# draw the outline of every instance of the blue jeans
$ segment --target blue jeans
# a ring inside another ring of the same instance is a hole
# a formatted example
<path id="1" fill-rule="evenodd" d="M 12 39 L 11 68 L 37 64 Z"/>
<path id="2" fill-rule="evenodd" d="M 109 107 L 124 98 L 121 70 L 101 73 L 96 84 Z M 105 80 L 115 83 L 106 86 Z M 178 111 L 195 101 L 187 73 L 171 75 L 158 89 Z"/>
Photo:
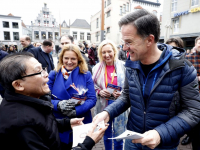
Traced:
<path id="1" fill-rule="evenodd" d="M 125 144 L 124 150 L 151 150 L 149 147 L 141 145 L 142 144 L 136 143 L 132 143 L 132 140 L 127 140 L 126 139 Z M 177 146 L 176 148 L 166 149 L 162 148 L 164 149 L 156 148 L 153 150 L 177 150 Z"/>
<path id="2" fill-rule="evenodd" d="M 105 130 L 104 139 L 105 150 L 112 150 L 112 139 L 108 139 L 108 138 L 112 138 L 113 136 L 113 130 L 115 133 L 114 128 L 112 131 L 112 125 L 114 120 L 111 120 L 107 123 L 109 123 L 109 125 L 106 131 Z M 114 150 L 122 150 L 123 148 L 123 140 L 114 140 Z M 108 105 L 112 103 L 113 102 L 115 101 L 111 100 L 108 100 Z"/>

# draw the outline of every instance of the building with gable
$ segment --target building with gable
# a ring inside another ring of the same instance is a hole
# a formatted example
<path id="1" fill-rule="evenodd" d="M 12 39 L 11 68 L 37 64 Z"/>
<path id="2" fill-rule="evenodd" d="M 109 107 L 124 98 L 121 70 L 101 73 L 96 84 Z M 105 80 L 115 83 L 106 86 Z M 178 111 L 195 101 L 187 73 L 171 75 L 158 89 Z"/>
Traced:
<path id="1" fill-rule="evenodd" d="M 59 36 L 60 38 L 59 29 L 60 29 L 58 23 L 57 24 L 56 20 L 50 11 L 48 7 L 47 9 L 47 5 L 48 4 L 44 3 L 44 7 L 42 7 L 42 9 L 36 18 L 34 22 L 31 22 L 31 26 L 30 27 L 32 31 L 32 42 L 42 42 L 47 39 L 51 39 L 54 43 L 55 45 L 55 49 L 58 50 L 59 48 Z"/>
<path id="2" fill-rule="evenodd" d="M 70 26 L 70 35 L 73 36 L 75 43 L 81 42 L 84 41 L 89 44 L 90 44 L 91 37 L 90 30 L 90 26 L 88 22 L 84 19 L 76 19 Z"/>
<path id="3" fill-rule="evenodd" d="M 163 14 L 163 22 L 161 26 L 161 33 L 160 42 L 163 42 L 172 37 L 181 37 L 184 42 L 185 48 L 189 48 L 190 49 L 194 47 L 195 43 L 195 38 L 199 36 L 200 36 L 200 28 L 199 24 L 200 12 L 200 1 L 198 0 L 175 0 L 167 1 L 168 0 L 164 1 Z"/>

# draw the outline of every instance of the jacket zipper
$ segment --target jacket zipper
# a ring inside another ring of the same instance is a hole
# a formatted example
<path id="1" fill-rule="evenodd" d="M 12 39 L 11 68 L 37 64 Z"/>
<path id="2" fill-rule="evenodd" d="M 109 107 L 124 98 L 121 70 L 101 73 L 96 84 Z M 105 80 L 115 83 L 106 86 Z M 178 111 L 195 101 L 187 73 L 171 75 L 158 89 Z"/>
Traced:
<path id="1" fill-rule="evenodd" d="M 135 70 L 133 70 L 133 72 L 135 76 L 135 78 L 137 82 L 137 85 L 136 83 L 138 90 L 139 88 L 140 93 L 142 96 L 142 102 L 144 110 L 143 109 L 144 118 L 143 131 L 146 131 L 146 106 L 144 102 L 143 93 L 142 95 L 141 89 L 139 85 L 140 85 L 140 83 L 136 75 Z M 141 88 L 144 88 L 144 84 L 143 87 Z"/>

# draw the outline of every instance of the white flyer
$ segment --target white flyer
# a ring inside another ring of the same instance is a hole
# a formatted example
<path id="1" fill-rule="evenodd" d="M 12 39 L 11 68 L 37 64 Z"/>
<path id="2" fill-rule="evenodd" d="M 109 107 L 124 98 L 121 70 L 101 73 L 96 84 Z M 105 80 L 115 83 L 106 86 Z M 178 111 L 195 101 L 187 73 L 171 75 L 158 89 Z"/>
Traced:
<path id="1" fill-rule="evenodd" d="M 83 143 L 83 142 L 89 131 L 92 127 L 92 123 L 87 124 L 81 125 L 79 126 L 73 127 L 73 146 L 71 147 L 75 147 L 79 144 L 77 143 Z M 104 121 L 100 121 L 102 122 L 99 122 L 95 130 L 94 131 L 94 132 L 102 128 L 106 128 L 105 127 Z"/>
<path id="2" fill-rule="evenodd" d="M 107 138 L 110 139 L 139 139 L 144 137 L 144 135 L 139 133 L 128 130 L 125 131 L 125 132 L 118 136 L 114 138 Z"/>

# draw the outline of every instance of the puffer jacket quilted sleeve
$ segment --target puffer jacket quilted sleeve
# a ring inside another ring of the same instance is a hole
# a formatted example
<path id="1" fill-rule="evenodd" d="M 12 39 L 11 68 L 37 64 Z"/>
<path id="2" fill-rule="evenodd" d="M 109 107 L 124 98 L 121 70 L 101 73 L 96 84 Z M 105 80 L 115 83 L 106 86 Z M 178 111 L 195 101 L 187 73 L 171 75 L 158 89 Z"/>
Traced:
<path id="1" fill-rule="evenodd" d="M 193 127 L 199 123 L 200 119 L 200 98 L 199 94 L 198 81 L 196 77 L 197 75 L 195 68 L 186 64 L 184 68 L 182 70 L 183 74 L 181 79 L 179 93 L 182 105 L 181 108 L 182 109 L 178 114 L 178 115 L 172 118 L 168 121 L 167 122 L 162 124 L 155 128 L 159 133 L 161 137 L 162 141 L 162 145 L 169 145 L 175 141 L 176 141 Z"/>

